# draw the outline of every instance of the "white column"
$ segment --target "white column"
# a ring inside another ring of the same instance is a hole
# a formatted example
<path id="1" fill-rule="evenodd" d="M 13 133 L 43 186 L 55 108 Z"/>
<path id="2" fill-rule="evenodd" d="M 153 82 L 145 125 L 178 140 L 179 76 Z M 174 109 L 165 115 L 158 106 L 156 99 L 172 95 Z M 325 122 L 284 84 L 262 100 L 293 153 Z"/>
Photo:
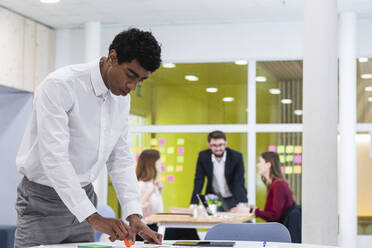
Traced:
<path id="1" fill-rule="evenodd" d="M 57 29 L 56 32 L 56 44 L 55 57 L 56 55 L 55 62 L 55 67 L 56 69 L 70 64 L 71 60 L 70 56 L 71 48 L 70 43 L 71 45 L 70 36 L 70 29 Z"/>
<path id="2" fill-rule="evenodd" d="M 303 159 L 302 188 L 302 243 L 333 245 L 337 244 L 338 223 L 337 206 L 337 123 L 338 116 L 337 67 L 337 0 L 305 0 L 304 7 L 304 46 L 303 115 Z"/>
<path id="3" fill-rule="evenodd" d="M 100 22 L 88 22 L 84 24 L 85 46 L 85 53 L 84 57 L 86 63 L 100 57 L 100 45 L 101 29 Z M 108 184 L 108 176 L 106 166 L 101 170 L 101 172 L 95 182 L 93 183 L 95 191 L 98 197 L 98 205 L 107 204 Z"/>
<path id="4" fill-rule="evenodd" d="M 339 85 L 340 89 L 339 96 L 339 133 L 340 137 L 339 150 L 339 212 L 339 245 L 343 247 L 353 248 L 357 247 L 357 174 L 356 151 L 356 144 L 355 140 L 356 134 L 356 67 L 356 13 L 340 13 L 339 24 Z"/>
<path id="5" fill-rule="evenodd" d="M 248 186 L 247 190 L 248 192 L 248 200 L 249 204 L 256 205 L 256 133 L 255 129 L 256 121 L 256 60 L 250 60 L 248 66 L 248 127 L 248 146 L 247 144 L 248 153 L 247 151 L 248 157 L 247 176 Z"/>
<path id="6" fill-rule="evenodd" d="M 85 55 L 84 57 L 86 62 L 88 62 L 97 58 L 100 57 L 101 34 L 101 27 L 100 22 L 92 22 L 94 21 L 85 23 L 84 27 L 85 43 Z"/>

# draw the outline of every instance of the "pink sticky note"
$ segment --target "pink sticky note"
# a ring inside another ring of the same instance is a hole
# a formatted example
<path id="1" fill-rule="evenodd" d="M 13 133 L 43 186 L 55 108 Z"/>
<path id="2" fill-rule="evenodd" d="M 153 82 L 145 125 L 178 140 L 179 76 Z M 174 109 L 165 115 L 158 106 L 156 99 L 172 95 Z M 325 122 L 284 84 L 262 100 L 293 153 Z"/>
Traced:
<path id="1" fill-rule="evenodd" d="M 285 170 L 284 166 L 281 166 L 281 171 L 283 175 Z"/>
<path id="2" fill-rule="evenodd" d="M 271 145 L 268 147 L 268 151 L 271 152 L 276 152 L 276 146 L 272 145 Z"/>
<path id="3" fill-rule="evenodd" d="M 166 171 L 166 167 L 167 166 L 163 165 L 161 167 L 161 172 L 165 172 Z"/>
<path id="4" fill-rule="evenodd" d="M 302 155 L 295 155 L 294 158 L 294 163 L 298 164 L 302 163 Z"/>
<path id="5" fill-rule="evenodd" d="M 177 154 L 179 154 L 183 155 L 184 153 L 184 147 L 178 147 L 177 150 Z"/>
<path id="6" fill-rule="evenodd" d="M 174 181 L 174 176 L 173 175 L 169 175 L 167 178 L 167 181 L 171 183 L 175 182 Z"/>
<path id="7" fill-rule="evenodd" d="M 160 146 L 164 146 L 165 144 L 165 139 L 163 138 L 159 138 L 158 141 L 158 145 Z"/>
<path id="8" fill-rule="evenodd" d="M 136 160 L 138 163 L 139 157 L 139 155 L 136 155 Z"/>

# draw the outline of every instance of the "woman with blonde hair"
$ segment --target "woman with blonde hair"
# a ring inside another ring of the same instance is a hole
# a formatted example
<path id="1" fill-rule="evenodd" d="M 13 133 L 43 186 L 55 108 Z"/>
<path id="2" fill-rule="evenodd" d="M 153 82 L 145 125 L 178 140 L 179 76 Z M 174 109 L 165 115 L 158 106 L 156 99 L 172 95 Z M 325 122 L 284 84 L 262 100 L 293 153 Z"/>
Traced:
<path id="1" fill-rule="evenodd" d="M 232 209 L 231 208 L 231 212 L 246 212 L 244 213 L 253 212 L 257 218 L 259 217 L 269 222 L 279 222 L 283 223 L 285 217 L 289 210 L 293 207 L 294 203 L 291 190 L 290 189 L 282 174 L 281 169 L 279 157 L 277 153 L 273 152 L 265 152 L 260 155 L 258 164 L 257 165 L 257 170 L 260 175 L 262 180 L 265 184 L 267 188 L 268 192 L 264 210 L 259 210 L 255 205 L 250 205 L 248 208 L 243 206 L 238 206 Z"/>

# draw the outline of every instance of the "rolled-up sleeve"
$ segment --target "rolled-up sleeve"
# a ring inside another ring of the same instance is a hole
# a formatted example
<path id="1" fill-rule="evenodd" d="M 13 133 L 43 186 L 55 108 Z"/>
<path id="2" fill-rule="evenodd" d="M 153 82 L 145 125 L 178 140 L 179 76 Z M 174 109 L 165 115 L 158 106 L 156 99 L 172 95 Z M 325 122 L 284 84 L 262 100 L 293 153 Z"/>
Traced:
<path id="1" fill-rule="evenodd" d="M 96 211 L 96 209 L 85 193 L 80 184 L 78 177 L 70 160 L 68 151 L 70 138 L 69 133 L 69 123 L 68 112 L 73 107 L 74 101 L 71 91 L 66 84 L 64 84 L 55 79 L 49 78 L 39 88 L 35 94 L 34 105 L 36 111 L 38 139 L 38 146 L 42 167 L 47 177 L 50 181 L 53 187 L 64 203 L 71 212 L 81 222 Z"/>
<path id="2" fill-rule="evenodd" d="M 132 152 L 131 152 L 129 143 L 127 139 L 128 135 L 128 126 L 129 106 L 129 102 L 127 108 L 124 114 L 128 117 L 126 118 L 123 131 L 116 144 L 108 159 L 107 164 L 107 168 L 120 203 L 123 210 L 123 217 L 126 218 L 130 215 L 137 214 L 142 216 L 142 212 L 141 208 L 139 187 L 138 182 L 135 171 L 135 163 Z"/>

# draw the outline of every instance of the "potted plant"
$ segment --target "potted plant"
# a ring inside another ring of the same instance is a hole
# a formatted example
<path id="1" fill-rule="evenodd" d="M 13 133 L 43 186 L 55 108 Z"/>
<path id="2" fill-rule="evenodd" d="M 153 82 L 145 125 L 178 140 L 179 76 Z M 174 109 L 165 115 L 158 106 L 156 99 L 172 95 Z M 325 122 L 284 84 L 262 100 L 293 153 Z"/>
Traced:
<path id="1" fill-rule="evenodd" d="M 220 200 L 219 199 L 217 195 L 213 194 L 207 194 L 206 196 L 209 210 L 211 211 L 213 215 L 216 215 L 217 211 L 217 207 L 221 206 L 222 205 Z"/>

